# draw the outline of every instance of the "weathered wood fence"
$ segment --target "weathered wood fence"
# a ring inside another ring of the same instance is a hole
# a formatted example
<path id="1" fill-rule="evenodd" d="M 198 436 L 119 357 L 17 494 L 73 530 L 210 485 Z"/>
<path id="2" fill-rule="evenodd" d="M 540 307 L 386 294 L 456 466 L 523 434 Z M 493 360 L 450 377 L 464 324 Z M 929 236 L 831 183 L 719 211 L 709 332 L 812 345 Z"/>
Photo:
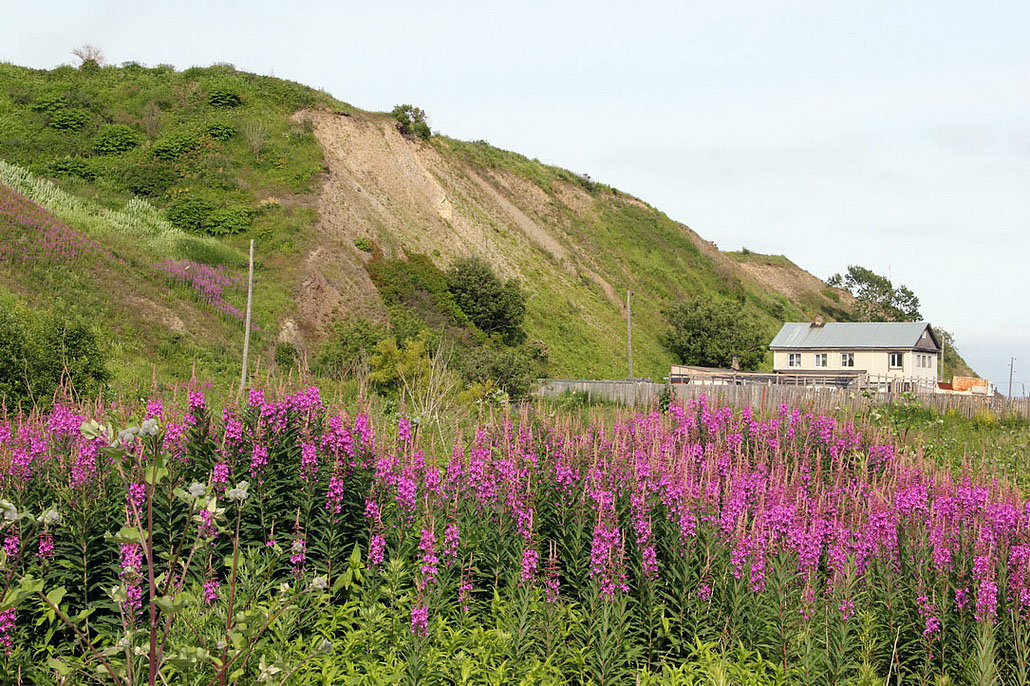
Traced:
<path id="1" fill-rule="evenodd" d="M 952 411 L 970 417 L 989 412 L 999 418 L 1015 415 L 1030 419 L 1030 398 L 1007 398 L 945 394 L 917 394 L 892 392 L 866 393 L 828 388 L 750 384 L 728 385 L 673 384 L 671 388 L 675 398 L 682 402 L 704 395 L 715 403 L 723 403 L 734 406 L 750 406 L 763 409 L 773 409 L 783 404 L 808 408 L 821 412 L 840 410 L 856 413 L 871 405 L 884 405 L 900 402 L 916 402 L 942 413 Z M 542 380 L 536 394 L 541 397 L 556 397 L 568 392 L 584 393 L 592 399 L 618 403 L 627 406 L 647 405 L 656 402 L 665 384 L 646 381 L 616 380 Z"/>

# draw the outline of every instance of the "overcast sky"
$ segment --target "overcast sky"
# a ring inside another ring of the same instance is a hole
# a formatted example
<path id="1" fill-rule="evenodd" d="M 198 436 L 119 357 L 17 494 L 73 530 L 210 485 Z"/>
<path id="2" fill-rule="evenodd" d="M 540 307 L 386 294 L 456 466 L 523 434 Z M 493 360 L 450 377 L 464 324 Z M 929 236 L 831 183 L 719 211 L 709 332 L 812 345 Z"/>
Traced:
<path id="1" fill-rule="evenodd" d="M 783 2 L 486 2 L 264 2 L 0 1 L 0 59 L 44 68 L 71 61 L 68 50 L 86 41 L 101 46 L 110 62 L 170 63 L 179 68 L 221 62 L 306 83 L 362 108 L 381 110 L 409 101 L 426 109 L 436 130 L 463 139 L 479 139 L 580 172 L 642 198 L 724 248 L 784 254 L 821 278 L 859 263 L 909 286 L 921 297 L 924 317 L 955 332 L 960 349 L 975 369 L 1007 390 L 1009 356 L 1016 356 L 1015 393 L 1030 384 L 1030 2 L 999 2 L 790 0 Z"/>

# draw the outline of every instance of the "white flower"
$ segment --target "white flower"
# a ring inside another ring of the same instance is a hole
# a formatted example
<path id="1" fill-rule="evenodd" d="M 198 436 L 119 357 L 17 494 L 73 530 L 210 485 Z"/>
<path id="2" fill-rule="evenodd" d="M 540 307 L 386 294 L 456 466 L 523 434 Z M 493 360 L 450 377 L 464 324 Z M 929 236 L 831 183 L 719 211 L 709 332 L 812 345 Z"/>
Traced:
<path id="1" fill-rule="evenodd" d="M 62 519 L 61 514 L 56 510 L 51 508 L 46 511 L 39 517 L 39 521 L 49 525 L 57 525 Z"/>
<path id="2" fill-rule="evenodd" d="M 297 539 L 292 542 L 291 548 L 294 553 L 299 553 L 304 551 L 305 545 L 304 541 L 301 539 Z"/>
<path id="3" fill-rule="evenodd" d="M 324 653 L 330 652 L 332 648 L 332 643 L 328 639 L 324 639 L 320 645 L 319 650 Z"/>
<path id="4" fill-rule="evenodd" d="M 158 423 L 155 418 L 151 418 L 144 421 L 140 427 L 139 432 L 145 435 L 156 436 L 158 432 Z"/>
<path id="5" fill-rule="evenodd" d="M 225 495 L 227 499 L 232 500 L 245 501 L 248 496 L 248 482 L 243 481 L 238 483 L 236 487 L 226 491 Z"/>
<path id="6" fill-rule="evenodd" d="M 324 590 L 328 588 L 327 580 L 325 576 L 317 576 L 312 579 L 311 585 L 313 589 L 318 590 Z"/>
<path id="7" fill-rule="evenodd" d="M 191 496 L 196 498 L 205 495 L 206 491 L 206 485 L 199 482 L 193 482 L 189 487 L 189 493 Z"/>
<path id="8" fill-rule="evenodd" d="M 6 501 L 2 501 L 0 504 L 0 508 L 3 508 L 3 519 L 10 521 L 15 521 L 18 517 L 18 512 L 16 507 L 12 504 Z"/>
<path id="9" fill-rule="evenodd" d="M 127 444 L 133 442 L 135 435 L 138 431 L 135 427 L 131 427 L 133 428 L 123 430 L 119 432 L 118 437 L 118 441 L 122 444 Z"/>

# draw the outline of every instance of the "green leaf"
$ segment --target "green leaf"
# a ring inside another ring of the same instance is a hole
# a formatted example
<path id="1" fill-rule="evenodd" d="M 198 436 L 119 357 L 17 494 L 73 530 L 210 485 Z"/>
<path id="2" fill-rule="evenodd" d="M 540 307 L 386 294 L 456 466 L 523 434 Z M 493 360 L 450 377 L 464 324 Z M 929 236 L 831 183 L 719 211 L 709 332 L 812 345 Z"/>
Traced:
<path id="1" fill-rule="evenodd" d="M 130 543 L 142 544 L 142 537 L 141 533 L 137 528 L 131 527 L 123 527 L 112 537 L 115 542 L 123 544 L 132 544 Z"/>
<path id="2" fill-rule="evenodd" d="M 56 658 L 51 657 L 46 661 L 47 666 L 56 671 L 60 676 L 65 677 L 72 673 L 72 668 Z"/>
<path id="3" fill-rule="evenodd" d="M 62 587 L 56 587 L 46 594 L 46 598 L 55 606 L 59 606 L 62 600 L 66 594 L 66 590 Z"/>
<path id="4" fill-rule="evenodd" d="M 160 484 L 163 479 L 168 476 L 169 472 L 165 464 L 165 458 L 164 454 L 160 454 L 155 458 L 153 463 L 145 468 L 144 478 L 147 484 L 154 485 Z"/>

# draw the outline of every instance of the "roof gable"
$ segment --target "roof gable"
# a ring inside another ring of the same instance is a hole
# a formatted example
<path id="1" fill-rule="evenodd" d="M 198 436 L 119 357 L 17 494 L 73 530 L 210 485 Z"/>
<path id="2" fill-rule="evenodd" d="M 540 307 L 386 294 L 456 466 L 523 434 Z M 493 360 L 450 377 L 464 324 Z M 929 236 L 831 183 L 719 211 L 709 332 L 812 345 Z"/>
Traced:
<path id="1" fill-rule="evenodd" d="M 832 322 L 817 326 L 806 322 L 789 322 L 784 324 L 770 344 L 770 348 L 830 348 L 887 348 L 939 350 L 940 346 L 931 326 L 925 322 Z"/>

